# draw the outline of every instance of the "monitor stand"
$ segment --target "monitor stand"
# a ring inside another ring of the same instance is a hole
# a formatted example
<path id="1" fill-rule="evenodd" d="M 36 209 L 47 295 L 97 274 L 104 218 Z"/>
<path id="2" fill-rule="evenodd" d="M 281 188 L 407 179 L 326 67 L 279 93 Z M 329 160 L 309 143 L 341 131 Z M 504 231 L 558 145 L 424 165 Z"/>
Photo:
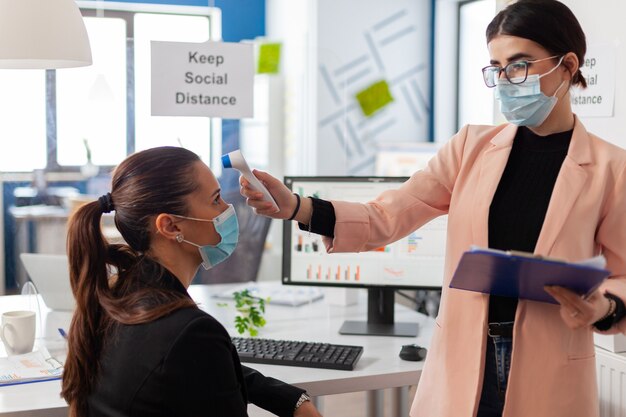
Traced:
<path id="1" fill-rule="evenodd" d="M 387 336 L 413 337 L 417 336 L 418 330 L 418 323 L 394 323 L 394 314 L 395 292 L 393 289 L 383 288 L 370 288 L 368 291 L 368 318 L 367 322 L 361 321 L 345 321 L 339 331 L 340 334 L 351 335 L 364 335 Z"/>

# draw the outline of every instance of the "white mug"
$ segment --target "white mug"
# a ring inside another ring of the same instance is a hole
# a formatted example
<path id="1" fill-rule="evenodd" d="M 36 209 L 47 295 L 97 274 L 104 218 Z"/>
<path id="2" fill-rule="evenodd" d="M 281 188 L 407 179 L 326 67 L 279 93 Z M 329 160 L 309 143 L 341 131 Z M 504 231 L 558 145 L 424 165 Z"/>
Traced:
<path id="1" fill-rule="evenodd" d="M 1 318 L 0 337 L 5 346 L 8 355 L 17 355 L 31 352 L 33 348 L 35 337 L 35 327 L 36 323 L 34 311 L 10 311 L 2 314 Z"/>

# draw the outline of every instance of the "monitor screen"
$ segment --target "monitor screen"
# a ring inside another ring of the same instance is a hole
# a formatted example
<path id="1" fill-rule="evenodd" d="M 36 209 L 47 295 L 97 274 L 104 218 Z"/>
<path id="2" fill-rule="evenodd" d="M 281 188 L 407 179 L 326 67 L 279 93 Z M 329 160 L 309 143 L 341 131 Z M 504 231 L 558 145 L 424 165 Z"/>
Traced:
<path id="1" fill-rule="evenodd" d="M 285 222 L 283 233 L 283 284 L 316 285 L 350 287 L 384 287 L 408 289 L 440 289 L 443 281 L 445 249 L 446 245 L 447 216 L 442 216 L 431 221 L 398 241 L 368 252 L 327 254 L 320 236 L 300 230 L 296 222 Z M 311 196 L 327 200 L 341 200 L 355 202 L 367 202 L 373 200 L 384 191 L 398 188 L 408 178 L 404 177 L 286 177 L 285 182 L 292 191 L 302 196 Z"/>

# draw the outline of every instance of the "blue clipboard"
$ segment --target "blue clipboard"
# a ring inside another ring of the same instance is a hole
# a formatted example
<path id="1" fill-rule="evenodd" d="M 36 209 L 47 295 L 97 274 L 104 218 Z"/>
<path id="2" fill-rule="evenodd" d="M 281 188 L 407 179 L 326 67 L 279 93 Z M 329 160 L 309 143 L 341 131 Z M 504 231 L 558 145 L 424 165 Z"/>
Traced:
<path id="1" fill-rule="evenodd" d="M 545 285 L 556 285 L 565 287 L 581 295 L 588 295 L 595 291 L 599 286 L 611 273 L 607 270 L 589 266 L 523 255 L 516 255 L 498 251 L 488 250 L 471 250 L 463 254 L 450 283 L 450 288 L 460 289 L 489 294 L 557 304 L 559 303 L 543 289 Z"/>

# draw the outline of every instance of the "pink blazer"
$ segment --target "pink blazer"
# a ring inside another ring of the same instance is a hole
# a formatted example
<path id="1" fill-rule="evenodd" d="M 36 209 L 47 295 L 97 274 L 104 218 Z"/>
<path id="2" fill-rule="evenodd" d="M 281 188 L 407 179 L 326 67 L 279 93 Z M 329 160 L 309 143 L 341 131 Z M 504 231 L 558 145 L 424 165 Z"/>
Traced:
<path id="1" fill-rule="evenodd" d="M 446 263 L 442 299 L 436 327 L 411 411 L 411 417 L 472 417 L 476 415 L 482 386 L 488 309 L 488 295 L 449 288 L 449 281 L 461 256 L 472 244 L 487 247 L 489 207 L 508 159 L 517 128 L 509 124 L 500 126 L 465 126 L 438 153 L 424 170 L 416 172 L 399 190 L 385 192 L 368 205 L 333 201 L 336 213 L 335 239 L 324 239 L 328 252 L 359 252 L 376 248 L 405 236 L 437 216 L 449 213 Z M 536 247 L 537 254 L 575 261 L 604 253 L 613 276 L 603 288 L 626 300 L 626 151 L 587 132 L 577 118 L 568 153 L 560 170 Z M 570 330 L 561 319 L 557 305 L 520 300 L 516 313 L 513 350 L 504 417 L 597 417 L 599 413 L 592 328 Z M 626 333 L 626 319 L 610 331 Z"/>

